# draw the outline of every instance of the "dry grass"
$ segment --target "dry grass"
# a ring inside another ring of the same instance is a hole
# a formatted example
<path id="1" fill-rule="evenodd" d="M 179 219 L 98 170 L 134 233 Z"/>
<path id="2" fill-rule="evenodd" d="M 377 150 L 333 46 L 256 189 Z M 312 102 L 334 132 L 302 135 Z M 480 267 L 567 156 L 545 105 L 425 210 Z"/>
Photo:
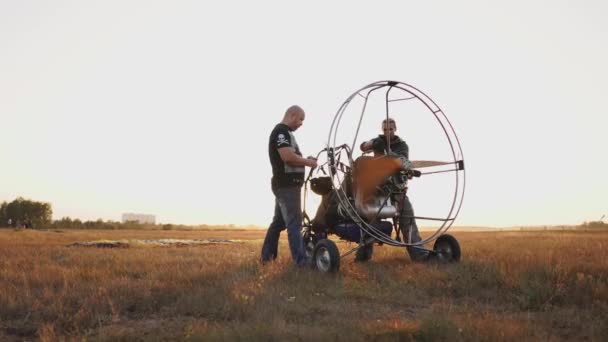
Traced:
<path id="1" fill-rule="evenodd" d="M 454 232 L 463 249 L 463 261 L 456 265 L 424 265 L 411 263 L 404 250 L 385 246 L 376 248 L 373 262 L 365 264 L 353 263 L 351 257 L 344 258 L 340 273 L 333 276 L 291 267 L 286 241 L 281 241 L 279 261 L 262 267 L 257 261 L 264 231 L 18 231 L 2 229 L 0 235 L 0 340 L 146 340 L 422 340 L 489 341 L 512 340 L 608 340 L 608 232 L 549 231 L 535 232 Z M 217 238 L 249 240 L 242 244 L 187 247 L 138 247 L 109 249 L 66 247 L 72 242 L 108 239 L 150 239 L 154 238 L 196 239 Z M 338 243 L 343 252 L 350 246 L 345 243 Z"/>

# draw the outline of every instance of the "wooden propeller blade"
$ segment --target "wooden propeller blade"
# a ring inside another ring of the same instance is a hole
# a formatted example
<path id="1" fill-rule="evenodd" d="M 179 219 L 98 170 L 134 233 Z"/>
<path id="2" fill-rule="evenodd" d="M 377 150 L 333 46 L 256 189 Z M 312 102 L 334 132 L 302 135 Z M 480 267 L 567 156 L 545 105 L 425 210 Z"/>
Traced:
<path id="1" fill-rule="evenodd" d="M 354 180 L 358 195 L 364 202 L 370 199 L 374 194 L 377 186 L 383 183 L 387 177 L 395 173 L 402 168 L 402 163 L 398 158 L 386 157 L 372 158 L 374 157 L 360 157 L 355 164 L 355 174 Z"/>

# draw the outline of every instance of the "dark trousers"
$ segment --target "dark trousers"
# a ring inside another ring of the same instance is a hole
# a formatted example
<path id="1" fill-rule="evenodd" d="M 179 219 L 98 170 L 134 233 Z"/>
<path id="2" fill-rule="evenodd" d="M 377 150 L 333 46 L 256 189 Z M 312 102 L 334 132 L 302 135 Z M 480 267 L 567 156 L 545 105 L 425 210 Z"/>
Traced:
<path id="1" fill-rule="evenodd" d="M 403 235 L 403 240 L 406 242 L 414 243 L 418 242 L 422 240 L 420 235 L 416 221 L 414 217 L 414 211 L 411 203 L 407 195 L 404 195 L 401 200 L 402 204 L 401 215 L 403 216 L 400 222 L 401 231 Z M 419 248 L 415 247 L 406 247 L 411 259 L 415 261 L 422 260 L 427 256 L 428 252 Z"/>
<path id="2" fill-rule="evenodd" d="M 305 251 L 301 233 L 302 227 L 301 194 L 301 187 L 284 187 L 273 190 L 275 197 L 274 217 L 268 228 L 266 236 L 262 247 L 261 256 L 262 263 L 276 258 L 278 254 L 278 244 L 281 231 L 287 228 L 288 240 L 293 261 L 298 265 L 304 264 L 306 261 Z"/>

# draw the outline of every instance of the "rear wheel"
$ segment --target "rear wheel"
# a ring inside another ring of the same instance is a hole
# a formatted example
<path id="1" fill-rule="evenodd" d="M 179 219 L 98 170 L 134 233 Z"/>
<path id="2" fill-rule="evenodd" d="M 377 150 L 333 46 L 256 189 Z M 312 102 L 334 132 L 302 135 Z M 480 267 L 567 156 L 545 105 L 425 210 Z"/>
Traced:
<path id="1" fill-rule="evenodd" d="M 439 237 L 435 242 L 433 249 L 435 253 L 433 254 L 434 259 L 440 262 L 449 263 L 454 263 L 459 261 L 461 256 L 461 252 L 459 244 L 457 240 L 453 236 L 448 234 L 444 234 Z"/>
<path id="2" fill-rule="evenodd" d="M 339 251 L 336 245 L 333 241 L 326 239 L 320 239 L 316 244 L 313 251 L 313 263 L 315 268 L 320 271 L 325 273 L 329 273 L 338 272 L 340 265 L 340 258 Z"/>

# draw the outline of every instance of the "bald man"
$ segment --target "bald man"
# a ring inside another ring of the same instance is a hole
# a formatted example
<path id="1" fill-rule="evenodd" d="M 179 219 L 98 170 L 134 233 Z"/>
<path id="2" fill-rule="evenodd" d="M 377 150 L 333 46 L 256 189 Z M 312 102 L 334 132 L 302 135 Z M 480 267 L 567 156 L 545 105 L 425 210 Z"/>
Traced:
<path id="1" fill-rule="evenodd" d="M 307 260 L 301 234 L 302 224 L 301 197 L 301 188 L 304 182 L 305 166 L 313 168 L 317 166 L 316 159 L 311 157 L 303 158 L 293 132 L 301 126 L 305 118 L 305 111 L 295 104 L 287 109 L 281 122 L 274 127 L 269 138 L 269 156 L 273 174 L 271 182 L 271 187 L 275 197 L 275 203 L 273 220 L 269 226 L 263 245 L 261 253 L 261 259 L 262 263 L 274 260 L 278 254 L 278 244 L 281 231 L 287 228 L 288 240 L 293 261 L 298 266 L 308 265 L 309 261 Z"/>

